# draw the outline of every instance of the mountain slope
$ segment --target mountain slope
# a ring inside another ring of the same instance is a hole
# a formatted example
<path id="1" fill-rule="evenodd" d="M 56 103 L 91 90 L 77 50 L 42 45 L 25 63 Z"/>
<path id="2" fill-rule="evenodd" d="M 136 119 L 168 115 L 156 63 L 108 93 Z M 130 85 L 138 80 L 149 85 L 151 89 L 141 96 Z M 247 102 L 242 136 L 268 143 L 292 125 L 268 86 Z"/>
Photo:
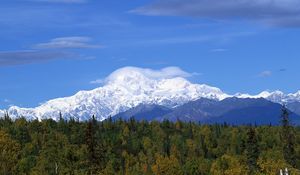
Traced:
<path id="1" fill-rule="evenodd" d="M 244 99 L 240 98 L 232 97 L 234 98 L 229 98 L 219 101 L 215 101 L 207 99 L 200 99 L 186 104 L 176 108 L 174 111 L 161 117 L 160 120 L 164 120 L 167 119 L 172 121 L 176 121 L 178 119 L 184 121 L 190 121 L 206 123 L 222 123 L 226 122 L 232 124 L 257 124 L 261 125 L 272 124 L 278 124 L 280 120 L 282 106 L 280 104 L 274 103 L 262 98 L 257 99 L 245 98 Z M 290 114 L 292 122 L 296 124 L 300 124 L 300 116 L 293 113 Z"/>
<path id="2" fill-rule="evenodd" d="M 282 107 L 281 105 L 276 103 L 270 102 L 264 99 L 258 99 L 257 102 L 247 105 L 241 108 L 236 108 L 229 111 L 223 114 L 216 118 L 213 118 L 209 121 L 212 123 L 216 122 L 218 123 L 222 123 L 226 122 L 227 123 L 239 125 L 242 124 L 248 124 L 267 125 L 269 124 L 276 125 L 280 124 L 281 117 L 282 111 Z M 292 112 L 290 112 L 290 119 L 292 123 L 299 125 L 300 123 L 300 116 Z M 253 101 L 253 99 L 249 99 L 249 100 Z"/>
<path id="3" fill-rule="evenodd" d="M 180 120 L 183 121 L 196 121 L 194 122 L 201 121 L 205 121 L 210 119 L 210 118 L 215 116 L 211 111 L 215 110 L 213 108 L 218 102 L 217 100 L 213 100 L 204 98 L 201 98 L 195 101 L 189 102 L 183 105 L 176 108 L 171 112 L 165 115 L 161 115 L 161 116 L 156 118 L 157 120 L 162 121 L 166 119 L 172 121 Z"/>
<path id="4" fill-rule="evenodd" d="M 290 102 L 292 103 L 287 103 L 287 108 L 292 111 L 292 112 L 298 114 L 296 115 L 300 115 L 300 102 Z"/>
<path id="5" fill-rule="evenodd" d="M 162 116 L 171 112 L 173 110 L 171 109 L 163 106 L 157 105 L 146 105 L 142 104 L 135 107 L 124 112 L 120 113 L 113 117 L 113 119 L 117 119 L 120 118 L 124 120 L 127 120 L 133 117 L 137 120 L 141 121 L 142 120 L 150 121 L 155 120 L 156 117 Z"/>

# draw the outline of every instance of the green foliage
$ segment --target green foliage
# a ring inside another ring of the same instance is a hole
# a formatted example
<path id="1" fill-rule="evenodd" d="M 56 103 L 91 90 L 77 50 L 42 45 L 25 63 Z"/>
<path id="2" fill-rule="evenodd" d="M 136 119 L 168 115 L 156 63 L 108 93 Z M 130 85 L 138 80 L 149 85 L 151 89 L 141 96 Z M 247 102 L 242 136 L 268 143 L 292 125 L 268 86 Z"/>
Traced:
<path id="1" fill-rule="evenodd" d="M 226 154 L 221 157 L 217 159 L 213 163 L 211 167 L 211 174 L 214 175 L 244 175 L 249 173 L 251 172 L 247 172 L 247 168 L 245 164 L 239 157 L 240 156 L 236 156 L 226 155 Z"/>
<path id="2" fill-rule="evenodd" d="M 295 136 L 293 127 L 290 124 L 289 117 L 289 113 L 286 107 L 284 106 L 282 110 L 282 124 L 281 139 L 283 143 L 283 154 L 286 161 L 294 167 L 296 167 L 296 163 L 295 146 Z"/>
<path id="3" fill-rule="evenodd" d="M 248 167 L 251 174 L 255 174 L 253 173 L 256 172 L 257 168 L 257 160 L 259 156 L 260 152 L 258 151 L 260 151 L 257 138 L 255 129 L 251 127 L 250 127 L 247 133 L 246 151 L 246 155 Z"/>
<path id="4" fill-rule="evenodd" d="M 3 174 L 8 175 L 13 174 L 17 172 L 16 169 L 18 167 L 14 166 L 17 164 L 19 158 L 20 150 L 20 145 L 14 140 L 12 140 L 10 136 L 5 132 L 1 130 L 0 131 L 0 174 Z"/>
<path id="5" fill-rule="evenodd" d="M 291 142 L 284 140 L 282 127 L 276 126 L 264 126 L 254 127 L 221 125 L 203 125 L 192 123 L 186 123 L 179 121 L 175 123 L 167 121 L 161 122 L 137 122 L 133 118 L 127 121 L 109 119 L 100 123 L 93 119 L 88 122 L 80 122 L 73 119 L 66 121 L 61 118 L 56 122 L 50 119 L 40 121 L 36 120 L 28 121 L 22 118 L 13 121 L 7 117 L 0 119 L 0 175 L 19 174 L 23 175 L 36 174 L 55 174 L 83 175 L 87 174 L 118 175 L 216 175 L 278 174 L 279 170 L 287 167 L 292 174 L 299 174 L 299 161 L 292 164 L 286 157 L 284 145 Z M 300 128 L 289 126 L 289 134 L 293 134 L 293 145 L 295 158 L 300 158 Z"/>

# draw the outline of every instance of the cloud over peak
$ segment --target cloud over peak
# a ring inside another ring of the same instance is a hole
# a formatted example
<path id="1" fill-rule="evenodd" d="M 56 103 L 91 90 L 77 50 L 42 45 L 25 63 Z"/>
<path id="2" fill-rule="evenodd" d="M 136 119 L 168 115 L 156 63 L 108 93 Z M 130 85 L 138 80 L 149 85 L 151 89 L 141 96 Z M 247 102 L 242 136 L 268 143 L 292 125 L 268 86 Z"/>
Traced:
<path id="1" fill-rule="evenodd" d="M 114 79 L 118 77 L 118 76 L 134 74 L 135 73 L 137 73 L 149 78 L 154 79 L 161 79 L 179 77 L 188 77 L 192 76 L 192 74 L 184 71 L 178 67 L 168 67 L 158 70 L 151 69 L 147 68 L 131 67 L 123 67 L 125 68 L 121 68 L 113 72 L 108 78 L 109 79 Z"/>
<path id="2" fill-rule="evenodd" d="M 248 20 L 258 21 L 268 25 L 283 26 L 300 26 L 300 0 L 183 0 L 166 0 L 164 1 L 155 1 L 154 3 L 132 10 L 131 12 L 144 15 L 163 16 L 191 16 L 196 17 L 209 18 L 217 20 L 235 19 Z"/>
<path id="3" fill-rule="evenodd" d="M 181 77 L 179 78 L 185 78 L 190 77 L 195 75 L 199 75 L 199 73 L 190 73 L 185 71 L 178 67 L 167 67 L 160 69 L 138 68 L 140 67 L 131 67 L 127 66 L 129 67 L 125 67 L 118 69 L 110 74 L 109 76 L 104 79 L 99 79 L 89 82 L 92 84 L 104 84 L 117 82 L 130 81 L 130 79 L 140 80 L 144 80 L 144 78 L 152 80 L 155 80 L 168 79 Z"/>

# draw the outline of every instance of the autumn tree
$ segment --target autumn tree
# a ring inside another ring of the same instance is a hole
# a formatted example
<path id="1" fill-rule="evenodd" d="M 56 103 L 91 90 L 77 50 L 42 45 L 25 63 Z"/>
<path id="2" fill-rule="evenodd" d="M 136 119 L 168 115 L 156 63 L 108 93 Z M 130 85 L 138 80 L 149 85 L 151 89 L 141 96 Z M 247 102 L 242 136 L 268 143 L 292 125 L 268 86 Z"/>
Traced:
<path id="1" fill-rule="evenodd" d="M 12 175 L 17 173 L 16 170 L 16 165 L 19 159 L 20 151 L 20 145 L 14 140 L 6 133 L 4 131 L 0 130 L 0 170 L 0 174 L 7 175 Z"/>
<path id="2" fill-rule="evenodd" d="M 156 161 L 154 165 L 152 166 L 152 170 L 155 175 L 183 175 L 183 171 L 182 173 L 181 167 L 178 160 L 173 156 L 168 157 L 166 156 L 158 155 L 157 153 L 156 157 Z"/>
<path id="3" fill-rule="evenodd" d="M 234 156 L 228 155 L 223 155 L 223 156 L 219 158 L 212 164 L 210 173 L 213 175 L 243 175 L 247 174 L 247 169 L 245 164 L 238 158 Z"/>

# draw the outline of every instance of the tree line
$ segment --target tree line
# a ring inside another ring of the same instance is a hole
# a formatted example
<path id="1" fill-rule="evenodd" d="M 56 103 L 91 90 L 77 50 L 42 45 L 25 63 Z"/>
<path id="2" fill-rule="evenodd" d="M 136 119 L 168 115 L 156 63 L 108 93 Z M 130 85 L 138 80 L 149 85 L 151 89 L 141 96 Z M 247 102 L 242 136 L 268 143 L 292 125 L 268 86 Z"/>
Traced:
<path id="1" fill-rule="evenodd" d="M 33 174 L 39 175 L 44 174 L 55 175 L 62 174 L 73 175 L 87 174 L 92 175 L 96 174 L 103 175 L 199 175 L 269 175 L 278 174 L 281 169 L 288 168 L 291 174 L 300 174 L 300 128 L 291 126 L 288 116 L 288 111 L 284 108 L 280 126 L 232 126 L 225 123 L 210 125 L 188 122 L 171 122 L 167 121 L 159 122 L 136 121 L 133 117 L 127 121 L 110 119 L 100 122 L 93 117 L 90 121 L 82 122 L 73 119 L 65 120 L 61 117 L 59 121 L 49 119 L 41 121 L 37 120 L 27 121 L 24 117 L 13 120 L 7 115 L 0 119 L 0 175 L 26 175 Z"/>

